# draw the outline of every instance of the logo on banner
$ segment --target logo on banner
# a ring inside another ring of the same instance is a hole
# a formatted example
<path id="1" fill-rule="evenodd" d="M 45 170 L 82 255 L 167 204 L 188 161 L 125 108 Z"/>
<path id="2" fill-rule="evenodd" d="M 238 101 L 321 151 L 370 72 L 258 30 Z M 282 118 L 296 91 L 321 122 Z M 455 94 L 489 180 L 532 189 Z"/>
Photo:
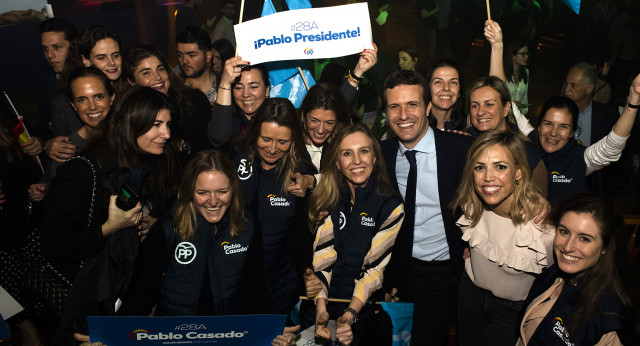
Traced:
<path id="1" fill-rule="evenodd" d="M 375 225 L 375 221 L 372 217 L 368 217 L 367 213 L 364 212 L 360 214 L 361 225 L 365 226 L 374 227 Z"/>
<path id="2" fill-rule="evenodd" d="M 309 48 L 305 48 L 307 49 L 304 49 L 304 54 L 307 55 L 313 55 L 313 49 Z"/>
<path id="3" fill-rule="evenodd" d="M 248 250 L 248 245 L 246 246 L 242 246 L 241 244 L 235 243 L 237 244 L 232 244 L 226 241 L 225 241 L 220 244 L 221 251 L 222 249 L 227 255 L 236 253 L 245 252 Z"/>
<path id="4" fill-rule="evenodd" d="M 138 341 L 145 340 L 184 340 L 182 339 L 190 340 L 203 339 L 207 340 L 216 339 L 228 339 L 243 338 L 247 332 L 237 332 L 235 331 L 212 333 L 191 331 L 186 333 L 175 332 L 161 332 L 154 330 L 147 331 L 147 330 L 138 329 L 131 332 L 130 335 L 131 339 Z"/>
<path id="5" fill-rule="evenodd" d="M 346 224 L 346 217 L 344 213 L 342 212 L 340 212 L 339 219 L 339 228 L 340 230 L 343 229 Z"/>
<path id="6" fill-rule="evenodd" d="M 195 259 L 197 252 L 195 247 L 192 243 L 188 242 L 182 242 L 177 245 L 175 252 L 175 259 L 181 264 L 189 264 Z"/>
<path id="7" fill-rule="evenodd" d="M 268 202 L 269 202 L 271 206 L 286 207 L 290 206 L 292 204 L 283 197 L 272 194 L 267 195 Z"/>
<path id="8" fill-rule="evenodd" d="M 238 167 L 238 176 L 240 180 L 246 180 L 251 176 L 252 172 L 252 167 L 248 165 L 248 161 L 245 159 L 241 159 L 240 163 Z"/>

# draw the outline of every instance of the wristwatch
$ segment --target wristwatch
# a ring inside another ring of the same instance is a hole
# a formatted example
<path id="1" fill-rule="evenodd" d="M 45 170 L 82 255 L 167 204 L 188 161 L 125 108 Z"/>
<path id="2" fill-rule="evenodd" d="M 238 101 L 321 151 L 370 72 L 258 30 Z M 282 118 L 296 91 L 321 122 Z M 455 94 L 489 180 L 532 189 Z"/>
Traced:
<path id="1" fill-rule="evenodd" d="M 351 324 L 355 324 L 358 320 L 358 314 L 353 308 L 349 307 L 344 310 L 344 313 L 348 312 L 349 313 L 353 316 L 353 323 Z"/>

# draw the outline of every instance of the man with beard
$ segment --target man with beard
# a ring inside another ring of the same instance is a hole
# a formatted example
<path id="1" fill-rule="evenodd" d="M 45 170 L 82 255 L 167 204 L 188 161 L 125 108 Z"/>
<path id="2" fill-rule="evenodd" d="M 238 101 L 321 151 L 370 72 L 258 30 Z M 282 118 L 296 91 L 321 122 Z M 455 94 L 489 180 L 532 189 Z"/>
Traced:
<path id="1" fill-rule="evenodd" d="M 179 62 L 188 86 L 194 89 L 199 89 L 205 94 L 212 106 L 216 98 L 217 85 L 215 75 L 209 66 L 212 58 L 211 45 L 208 34 L 204 30 L 194 27 L 188 27 L 177 35 L 176 39 L 177 45 L 177 54 Z"/>

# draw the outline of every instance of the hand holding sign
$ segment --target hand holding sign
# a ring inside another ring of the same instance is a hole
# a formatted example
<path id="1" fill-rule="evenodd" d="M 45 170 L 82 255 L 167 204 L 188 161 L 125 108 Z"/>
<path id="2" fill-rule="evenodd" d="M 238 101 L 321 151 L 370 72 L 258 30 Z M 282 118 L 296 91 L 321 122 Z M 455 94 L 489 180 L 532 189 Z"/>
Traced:
<path id="1" fill-rule="evenodd" d="M 307 268 L 304 275 L 304 279 L 306 288 L 306 294 L 309 299 L 312 299 L 317 296 L 320 292 L 322 288 L 322 284 L 320 280 L 313 272 L 311 268 Z"/>
<path id="2" fill-rule="evenodd" d="M 377 62 L 377 53 L 378 49 L 376 45 L 372 41 L 373 49 L 365 49 L 361 54 L 360 52 L 360 57 L 356 66 L 354 69 L 354 74 L 358 77 L 363 77 L 364 73 L 374 66 Z"/>
<path id="3" fill-rule="evenodd" d="M 336 341 L 337 341 L 341 344 L 346 345 L 350 345 L 353 340 L 353 334 L 351 326 L 346 316 L 341 316 L 337 321 L 336 337 Z"/>
<path id="4" fill-rule="evenodd" d="M 237 56 L 228 59 L 225 63 L 219 86 L 225 90 L 230 89 L 234 81 L 241 75 L 242 71 L 242 66 L 251 64 L 247 61 L 243 61 L 241 56 Z"/>
<path id="5" fill-rule="evenodd" d="M 373 49 L 371 42 L 372 37 L 368 9 L 366 2 L 339 6 L 285 11 L 242 23 L 234 26 L 238 50 L 238 54 L 243 56 L 254 64 L 273 61 L 338 57 L 362 52 L 365 49 Z"/>

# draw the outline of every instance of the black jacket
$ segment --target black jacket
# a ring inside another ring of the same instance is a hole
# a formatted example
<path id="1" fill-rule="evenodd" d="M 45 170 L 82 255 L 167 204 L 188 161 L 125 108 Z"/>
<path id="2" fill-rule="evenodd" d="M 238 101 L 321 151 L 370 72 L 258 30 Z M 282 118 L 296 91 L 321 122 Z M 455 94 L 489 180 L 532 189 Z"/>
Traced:
<path id="1" fill-rule="evenodd" d="M 226 215 L 218 224 L 209 224 L 202 216 L 198 216 L 195 237 L 186 243 L 174 234 L 174 224 L 169 217 L 162 218 L 152 227 L 146 240 L 142 244 L 136 276 L 118 314 L 125 315 L 148 315 L 153 305 L 157 302 L 156 315 L 179 316 L 189 316 L 198 315 L 203 301 L 213 301 L 213 307 L 208 307 L 217 315 L 238 314 L 244 312 L 242 301 L 243 283 L 246 267 L 250 242 L 253 234 L 253 226 L 251 222 L 245 223 L 243 232 L 235 238 L 229 232 L 228 218 Z"/>
<path id="2" fill-rule="evenodd" d="M 631 313 L 627 311 L 618 297 L 611 292 L 607 292 L 597 302 L 598 313 L 587 317 L 586 321 L 575 331 L 569 333 L 568 338 L 571 345 L 594 345 L 600 340 L 602 336 L 612 331 L 616 332 L 623 345 L 638 345 L 638 337 L 635 333 L 635 326 Z M 536 329 L 527 345 L 553 345 L 564 346 L 569 345 L 559 336 L 566 333 L 566 321 L 577 301 L 578 294 L 584 286 L 584 282 L 578 280 L 577 285 L 573 285 L 565 282 L 560 295 L 555 303 Z M 552 286 L 556 278 L 561 274 L 556 264 L 543 272 L 534 282 L 524 305 L 527 308 L 533 300 L 545 292 L 548 288 Z"/>
<path id="3" fill-rule="evenodd" d="M 353 209 L 351 207 L 351 192 L 346 182 L 342 189 L 341 201 L 330 213 L 334 227 L 334 248 L 337 253 L 337 259 L 332 269 L 331 282 L 329 286 L 329 297 L 351 299 L 355 286 L 355 280 L 360 279 L 367 268 L 363 268 L 364 259 L 371 247 L 371 241 L 396 207 L 403 202 L 399 195 L 380 196 L 377 192 L 377 178 L 373 175 L 363 188 L 356 188 Z M 374 299 L 379 299 L 382 297 L 370 297 Z M 322 279 L 323 275 L 316 275 Z"/>
<path id="4" fill-rule="evenodd" d="M 458 276 L 462 275 L 464 264 L 462 257 L 463 251 L 462 232 L 455 222 L 462 212 L 458 210 L 454 216 L 454 211 L 448 207 L 454 197 L 460 182 L 466 159 L 467 152 L 473 141 L 471 137 L 448 132 L 443 132 L 429 128 L 428 132 L 433 130 L 437 156 L 437 167 L 439 199 L 451 261 L 455 272 Z M 413 241 L 414 225 L 403 223 L 394 247 L 393 254 L 389 265 L 385 273 L 385 289 L 389 290 L 397 285 L 397 276 L 402 275 L 399 270 L 406 269 L 400 263 L 410 263 Z M 392 185 L 398 190 L 396 174 L 396 157 L 399 145 L 398 139 L 389 139 L 382 142 L 381 146 Z M 419 171 L 417 179 L 421 179 Z M 408 208 L 405 203 L 405 210 Z"/>
<path id="5" fill-rule="evenodd" d="M 251 245 L 249 271 L 247 279 L 250 283 L 248 298 L 249 311 L 253 313 L 276 313 L 287 314 L 297 302 L 300 295 L 304 293 L 302 275 L 306 267 L 311 266 L 313 237 L 307 226 L 307 215 L 306 198 L 298 198 L 282 191 L 284 177 L 277 177 L 276 168 L 269 170 L 262 169 L 257 152 L 253 165 L 249 166 L 246 153 L 236 150 L 234 163 L 238 169 L 238 173 L 248 206 L 255 218 L 256 232 Z M 299 171 L 303 174 L 316 174 L 314 166 L 303 165 Z"/>

